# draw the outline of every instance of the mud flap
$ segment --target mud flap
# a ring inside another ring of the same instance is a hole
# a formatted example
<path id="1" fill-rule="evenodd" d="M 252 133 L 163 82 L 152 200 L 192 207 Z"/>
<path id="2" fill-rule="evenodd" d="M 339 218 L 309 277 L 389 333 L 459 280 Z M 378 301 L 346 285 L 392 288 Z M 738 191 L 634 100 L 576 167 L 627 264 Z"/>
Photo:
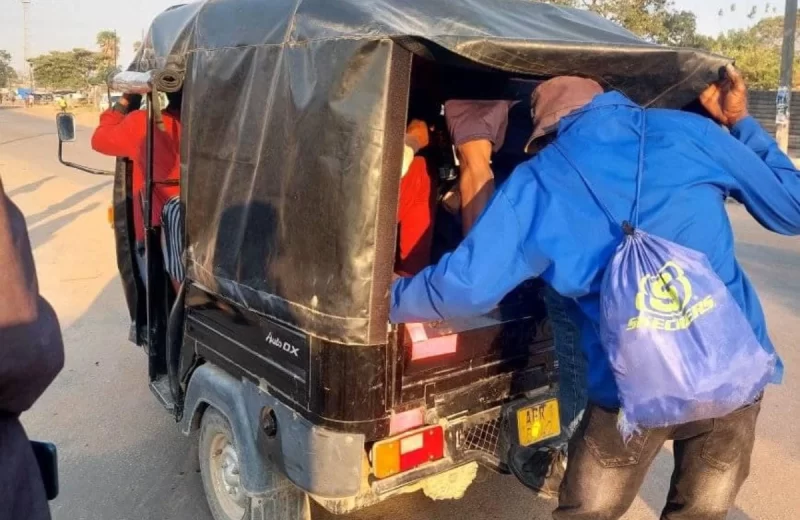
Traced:
<path id="1" fill-rule="evenodd" d="M 211 406 L 222 414 L 230 425 L 243 462 L 241 469 L 242 485 L 248 495 L 255 497 L 269 496 L 282 488 L 283 483 L 291 481 L 302 489 L 319 496 L 334 498 L 346 498 L 358 494 L 362 481 L 362 461 L 364 454 L 364 435 L 358 434 L 342 433 L 315 426 L 275 398 L 262 391 L 249 381 L 236 379 L 219 367 L 206 363 L 195 370 L 188 385 L 181 428 L 186 435 L 197 428 L 205 406 Z M 265 436 L 259 423 L 260 413 L 266 409 L 275 413 L 278 430 L 274 437 Z M 282 515 L 269 520 L 283 520 Z"/>
<path id="2" fill-rule="evenodd" d="M 274 489 L 259 497 L 253 499 L 251 506 L 250 520 L 311 520 L 310 500 L 306 494 L 294 485 L 287 479 L 283 478 L 281 483 L 277 484 Z"/>

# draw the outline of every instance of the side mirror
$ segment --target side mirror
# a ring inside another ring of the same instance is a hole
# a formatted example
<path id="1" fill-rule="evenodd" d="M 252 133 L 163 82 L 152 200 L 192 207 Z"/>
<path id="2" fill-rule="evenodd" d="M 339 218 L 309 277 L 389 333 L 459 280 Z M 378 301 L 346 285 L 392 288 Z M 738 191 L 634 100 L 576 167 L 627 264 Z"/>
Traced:
<path id="1" fill-rule="evenodd" d="M 95 175 L 106 175 L 113 176 L 116 172 L 96 169 L 63 160 L 63 142 L 74 142 L 76 131 L 74 115 L 70 113 L 62 112 L 56 115 L 56 122 L 58 138 L 58 159 L 60 163 L 68 167 L 76 169 Z"/>
<path id="2" fill-rule="evenodd" d="M 59 113 L 56 117 L 56 122 L 58 137 L 61 142 L 71 142 L 75 141 L 75 120 L 73 114 L 69 113 Z"/>

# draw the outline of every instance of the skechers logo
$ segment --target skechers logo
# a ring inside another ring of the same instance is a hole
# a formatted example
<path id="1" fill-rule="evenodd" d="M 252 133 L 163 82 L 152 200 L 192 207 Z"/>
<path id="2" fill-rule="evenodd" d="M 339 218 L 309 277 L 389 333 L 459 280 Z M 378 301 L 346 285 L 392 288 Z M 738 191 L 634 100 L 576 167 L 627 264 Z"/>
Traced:
<path id="1" fill-rule="evenodd" d="M 299 348 L 292 345 L 288 342 L 284 341 L 277 337 L 272 335 L 271 331 L 266 338 L 267 343 L 275 347 L 280 349 L 289 354 L 299 358 Z"/>
<path id="2" fill-rule="evenodd" d="M 683 268 L 673 261 L 668 261 L 656 274 L 643 276 L 639 283 L 639 291 L 636 297 L 635 305 L 640 314 L 630 319 L 627 327 L 628 331 L 643 329 L 661 330 L 671 332 L 686 330 L 700 317 L 716 309 L 716 303 L 712 296 L 706 296 L 701 299 L 694 294 L 692 285 Z"/>

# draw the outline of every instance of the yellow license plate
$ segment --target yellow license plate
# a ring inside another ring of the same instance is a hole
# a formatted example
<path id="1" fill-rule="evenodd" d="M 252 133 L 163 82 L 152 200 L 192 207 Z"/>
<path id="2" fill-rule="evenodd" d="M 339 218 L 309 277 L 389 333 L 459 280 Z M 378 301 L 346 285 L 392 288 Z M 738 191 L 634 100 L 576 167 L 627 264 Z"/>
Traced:
<path id="1" fill-rule="evenodd" d="M 517 413 L 519 441 L 522 446 L 529 446 L 537 442 L 558 436 L 560 433 L 560 417 L 558 401 L 555 398 L 542 403 L 520 409 Z"/>

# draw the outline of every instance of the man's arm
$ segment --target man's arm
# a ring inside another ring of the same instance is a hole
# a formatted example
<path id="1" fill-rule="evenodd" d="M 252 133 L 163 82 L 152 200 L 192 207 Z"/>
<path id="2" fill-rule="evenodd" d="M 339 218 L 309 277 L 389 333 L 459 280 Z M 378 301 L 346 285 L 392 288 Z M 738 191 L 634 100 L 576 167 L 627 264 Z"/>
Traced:
<path id="1" fill-rule="evenodd" d="M 416 119 L 410 122 L 407 128 L 404 146 L 404 152 L 402 169 L 401 174 L 401 178 L 406 175 L 417 153 L 428 146 L 430 139 L 429 132 L 426 122 Z"/>
<path id="2" fill-rule="evenodd" d="M 415 277 L 394 281 L 391 298 L 391 321 L 397 323 L 428 321 L 483 314 L 491 310 L 512 290 L 524 280 L 541 275 L 551 262 L 535 251 L 535 244 L 525 244 L 534 235 L 532 231 L 536 192 L 530 177 L 521 173 L 511 179 L 497 192 L 470 233 L 453 253 L 445 255 L 437 265 L 428 267 Z M 515 208 L 520 205 L 526 205 L 518 212 Z"/>
<path id="3" fill-rule="evenodd" d="M 764 227 L 775 232 L 788 235 L 800 235 L 800 173 L 789 158 L 781 152 L 776 143 L 760 126 L 758 122 L 751 117 L 747 117 L 732 127 L 730 135 L 715 127 L 709 130 L 709 147 L 716 159 L 733 176 L 730 194 L 736 200 L 744 204 L 750 214 Z"/>
<path id="4" fill-rule="evenodd" d="M 0 180 L 0 285 L 3 289 L 0 293 L 0 412 L 17 415 L 28 409 L 53 380 L 63 366 L 64 354 L 60 330 L 55 313 L 46 301 L 39 296 L 35 269 L 24 218 L 18 208 L 6 197 Z"/>
<path id="5" fill-rule="evenodd" d="M 133 158 L 138 152 L 137 148 L 140 144 L 138 138 L 145 134 L 145 119 L 139 113 L 127 98 L 123 98 L 116 106 L 105 111 L 100 117 L 100 122 L 92 137 L 92 148 L 97 152 L 108 156 Z"/>
<path id="6" fill-rule="evenodd" d="M 800 233 L 800 174 L 790 159 L 782 153 L 775 142 L 747 112 L 747 90 L 743 78 L 733 66 L 728 65 L 725 79 L 708 87 L 700 98 L 703 105 L 717 122 L 730 127 L 730 136 L 710 123 L 706 136 L 705 148 L 732 175 L 731 196 L 743 203 L 751 214 L 766 228 L 779 233 L 795 235 Z"/>
<path id="7" fill-rule="evenodd" d="M 457 147 L 458 154 L 461 167 L 459 186 L 461 201 L 461 207 L 462 229 L 465 236 L 470 232 L 493 195 L 495 190 L 494 175 L 490 166 L 493 143 L 487 139 L 480 139 L 467 142 Z"/>
<path id="8" fill-rule="evenodd" d="M 445 103 L 445 116 L 452 142 L 456 147 L 461 168 L 459 185 L 463 234 L 466 236 L 475 224 L 494 193 L 494 175 L 490 165 L 493 151 L 502 147 L 508 123 L 508 111 L 511 103 L 505 100 L 487 101 L 465 100 L 452 100 Z"/>

